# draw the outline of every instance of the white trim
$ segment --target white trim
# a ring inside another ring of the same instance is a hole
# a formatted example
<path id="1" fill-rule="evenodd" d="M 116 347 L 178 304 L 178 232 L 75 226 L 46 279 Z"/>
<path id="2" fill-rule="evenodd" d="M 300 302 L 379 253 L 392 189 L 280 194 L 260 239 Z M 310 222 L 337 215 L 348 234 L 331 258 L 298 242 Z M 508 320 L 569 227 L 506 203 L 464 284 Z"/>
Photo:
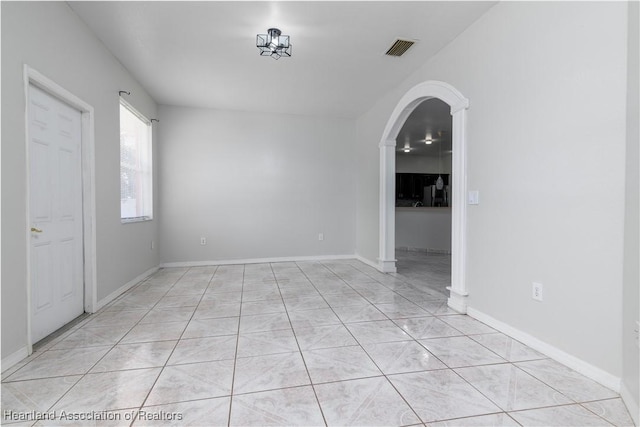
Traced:
<path id="1" fill-rule="evenodd" d="M 498 320 L 471 307 L 467 307 L 467 315 L 478 320 L 518 341 L 578 372 L 606 387 L 616 392 L 620 392 L 621 388 L 621 379 L 618 377 L 568 353 L 531 335 Z"/>
<path id="2" fill-rule="evenodd" d="M 2 373 L 14 366 L 25 358 L 29 356 L 29 350 L 27 346 L 25 346 L 8 356 L 2 359 L 1 363 L 2 367 Z"/>
<path id="3" fill-rule="evenodd" d="M 393 258 L 389 258 L 391 259 L 378 259 L 379 267 L 380 271 L 384 273 L 397 273 L 397 270 L 396 265 L 397 259 Z"/>
<path id="4" fill-rule="evenodd" d="M 634 400 L 633 396 L 629 390 L 624 382 L 621 383 L 620 395 L 636 426 L 638 426 L 640 422 L 640 407 L 638 402 Z"/>
<path id="5" fill-rule="evenodd" d="M 379 206 L 380 212 L 379 261 L 384 272 L 395 272 L 395 139 L 408 117 L 419 104 L 428 99 L 437 98 L 449 105 L 452 118 L 452 204 L 452 252 L 451 297 L 448 304 L 463 314 L 466 310 L 466 223 L 467 219 L 466 202 L 466 185 L 467 177 L 466 154 L 466 112 L 470 102 L 456 89 L 447 83 L 436 81 L 426 81 L 411 88 L 398 102 L 387 123 L 379 143 L 380 155 L 380 181 Z"/>
<path id="6" fill-rule="evenodd" d="M 30 189 L 29 126 L 28 114 L 29 102 L 29 85 L 32 84 L 81 112 L 81 144 L 83 215 L 84 279 L 84 310 L 89 313 L 96 312 L 97 298 L 96 224 L 95 181 L 95 148 L 94 113 L 93 107 L 42 74 L 25 64 L 23 71 L 25 98 L 25 139 L 26 161 L 26 180 L 27 184 L 26 205 L 27 224 L 30 223 L 29 193 Z M 31 301 L 30 244 L 27 244 L 26 252 L 27 274 L 26 280 L 27 302 L 27 353 L 32 354 L 31 313 Z M 28 225 L 25 230 L 27 242 L 31 241 Z"/>
<path id="7" fill-rule="evenodd" d="M 122 218 L 121 219 L 121 224 L 131 224 L 143 222 L 153 221 L 153 218 L 148 216 L 144 216 L 142 217 Z"/>
<path id="8" fill-rule="evenodd" d="M 287 257 L 259 258 L 245 259 L 223 260 L 197 261 L 175 262 L 165 262 L 160 265 L 161 268 L 184 267 L 196 267 L 205 266 L 226 265 L 249 264 L 286 262 L 307 261 L 325 261 L 334 260 L 357 259 L 356 255 L 323 255 L 321 256 L 309 256 Z"/>
<path id="9" fill-rule="evenodd" d="M 395 134 L 392 139 L 383 139 L 380 148 L 380 202 L 381 206 L 380 219 L 380 241 L 379 256 L 378 261 L 383 272 L 396 272 L 395 245 L 395 177 L 396 173 L 395 146 Z"/>
<path id="10" fill-rule="evenodd" d="M 446 289 L 450 291 L 450 295 L 447 301 L 448 307 L 462 314 L 466 314 L 467 312 L 466 298 L 468 295 L 468 293 L 461 294 L 451 287 L 446 287 Z"/>
<path id="11" fill-rule="evenodd" d="M 436 254 L 451 255 L 451 249 L 427 248 L 421 248 L 402 246 L 398 246 L 400 247 L 396 247 L 396 251 L 409 252 L 419 253 L 426 254 Z M 414 207 L 410 209 L 415 209 Z"/>
<path id="12" fill-rule="evenodd" d="M 120 104 L 122 105 L 143 122 L 148 126 L 151 127 L 152 125 L 151 121 L 143 114 L 138 110 L 130 103 L 124 99 L 125 98 L 120 97 Z"/>
<path id="13" fill-rule="evenodd" d="M 356 253 L 355 258 L 355 259 L 371 267 L 372 267 L 381 272 L 384 272 L 382 266 L 378 263 L 373 262 L 366 258 Z"/>
<path id="14" fill-rule="evenodd" d="M 467 192 L 466 137 L 466 108 L 468 104 L 468 100 L 461 100 L 458 105 L 458 109 L 454 114 L 452 106 L 452 173 L 451 178 L 452 182 L 451 201 L 452 206 L 451 277 L 451 299 L 456 299 L 459 307 L 455 309 L 466 313 L 466 298 L 468 294 L 466 286 L 466 257 L 467 245 L 466 241 L 467 233 L 466 229 L 467 223 L 467 201 L 466 196 Z M 459 105 L 466 106 L 463 108 Z"/>
<path id="15" fill-rule="evenodd" d="M 114 300 L 122 294 L 130 289 L 135 285 L 142 281 L 159 270 L 160 266 L 157 266 L 150 269 L 139 275 L 99 301 L 97 304 L 96 311 L 102 308 Z"/>

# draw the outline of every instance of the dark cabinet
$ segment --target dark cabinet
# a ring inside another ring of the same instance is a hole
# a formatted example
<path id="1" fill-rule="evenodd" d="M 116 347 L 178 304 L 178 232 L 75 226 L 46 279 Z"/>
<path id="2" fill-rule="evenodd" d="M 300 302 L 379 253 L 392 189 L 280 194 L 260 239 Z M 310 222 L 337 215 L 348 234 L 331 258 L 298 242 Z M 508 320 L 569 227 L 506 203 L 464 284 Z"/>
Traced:
<path id="1" fill-rule="evenodd" d="M 416 202 L 420 202 L 425 206 L 448 206 L 448 200 L 449 174 L 396 173 L 396 206 L 413 206 Z M 440 175 L 444 183 L 444 190 L 437 190 L 431 187 L 436 186 L 436 181 Z"/>

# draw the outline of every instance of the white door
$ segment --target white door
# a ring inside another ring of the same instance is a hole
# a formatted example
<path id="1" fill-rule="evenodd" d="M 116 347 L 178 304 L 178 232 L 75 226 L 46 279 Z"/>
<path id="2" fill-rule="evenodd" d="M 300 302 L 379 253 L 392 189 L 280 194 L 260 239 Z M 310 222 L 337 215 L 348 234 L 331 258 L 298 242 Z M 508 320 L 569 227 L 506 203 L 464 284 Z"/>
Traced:
<path id="1" fill-rule="evenodd" d="M 30 179 L 29 189 L 30 201 L 30 250 L 32 341 L 34 344 L 84 312 L 82 194 L 81 131 L 81 113 L 68 105 L 31 84 L 29 88 L 28 111 Z"/>

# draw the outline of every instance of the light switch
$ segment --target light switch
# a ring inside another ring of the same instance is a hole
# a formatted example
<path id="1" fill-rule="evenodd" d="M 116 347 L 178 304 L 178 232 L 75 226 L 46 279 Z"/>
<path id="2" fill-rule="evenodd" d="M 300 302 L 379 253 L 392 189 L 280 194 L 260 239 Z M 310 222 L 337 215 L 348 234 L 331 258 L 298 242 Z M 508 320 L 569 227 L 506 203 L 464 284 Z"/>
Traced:
<path id="1" fill-rule="evenodd" d="M 479 191 L 477 190 L 473 190 L 468 192 L 468 204 L 471 205 L 478 205 L 479 203 Z"/>

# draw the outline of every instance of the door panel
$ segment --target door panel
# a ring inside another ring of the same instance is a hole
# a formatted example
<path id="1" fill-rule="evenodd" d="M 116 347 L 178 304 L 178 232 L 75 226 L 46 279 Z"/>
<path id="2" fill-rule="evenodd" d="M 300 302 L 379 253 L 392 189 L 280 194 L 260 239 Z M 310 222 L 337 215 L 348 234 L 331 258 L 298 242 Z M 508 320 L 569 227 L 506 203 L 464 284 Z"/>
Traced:
<path id="1" fill-rule="evenodd" d="M 75 240 L 65 240 L 60 242 L 58 249 L 58 262 L 60 285 L 60 298 L 63 300 L 74 296 L 76 289 L 74 285 L 74 264 Z"/>
<path id="2" fill-rule="evenodd" d="M 33 138 L 30 150 L 31 168 L 40 171 L 36 174 L 31 173 L 31 203 L 30 207 L 32 220 L 39 222 L 49 222 L 52 217 L 52 205 L 49 175 L 50 177 L 50 167 L 49 163 L 50 153 L 50 146 L 46 142 Z"/>
<path id="3" fill-rule="evenodd" d="M 74 172 L 74 164 L 75 158 L 74 153 L 62 148 L 58 153 L 59 165 L 58 169 L 59 173 L 59 177 L 58 181 L 59 187 L 59 197 L 58 201 L 60 220 L 74 220 L 75 208 L 75 202 L 76 198 L 73 192 L 75 188 L 73 180 L 76 178 Z"/>
<path id="4" fill-rule="evenodd" d="M 29 127 L 30 195 L 31 259 L 32 327 L 32 343 L 38 341 L 83 313 L 84 309 L 82 210 L 81 121 L 81 113 L 73 108 L 36 87 L 30 85 L 28 107 Z"/>
<path id="5" fill-rule="evenodd" d="M 52 248 L 49 242 L 33 245 L 32 252 L 32 270 L 35 272 L 32 275 L 32 282 L 38 283 L 38 286 L 34 288 L 34 292 L 32 293 L 32 297 L 35 303 L 35 309 L 34 314 L 38 314 L 43 311 L 53 306 L 53 286 L 51 286 L 51 281 L 53 274 L 52 265 L 53 267 L 52 252 Z"/>

